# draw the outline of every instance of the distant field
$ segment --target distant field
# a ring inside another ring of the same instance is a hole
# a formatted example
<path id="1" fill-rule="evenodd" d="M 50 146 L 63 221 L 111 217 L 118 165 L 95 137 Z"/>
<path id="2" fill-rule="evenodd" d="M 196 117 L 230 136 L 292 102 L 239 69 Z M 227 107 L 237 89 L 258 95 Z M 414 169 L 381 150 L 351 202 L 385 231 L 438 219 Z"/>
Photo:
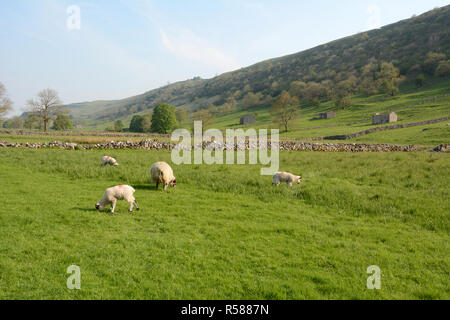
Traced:
<path id="1" fill-rule="evenodd" d="M 110 136 L 101 136 L 85 134 L 81 135 L 77 132 L 70 132 L 66 135 L 59 135 L 55 132 L 51 135 L 46 135 L 36 132 L 33 134 L 7 134 L 3 131 L 0 131 L 0 140 L 11 142 L 27 143 L 25 142 L 34 143 L 43 143 L 57 141 L 81 144 L 98 144 L 113 141 L 141 141 L 146 139 L 150 139 L 160 141 L 167 141 L 170 139 L 152 135 L 144 135 L 136 137 L 137 136 L 122 134 L 113 134 Z"/>
<path id="2" fill-rule="evenodd" d="M 408 128 L 390 131 L 385 131 L 374 133 L 356 138 L 348 140 L 346 142 L 369 143 L 403 144 L 420 145 L 436 146 L 442 143 L 450 143 L 450 128 L 447 122 Z"/>
<path id="3" fill-rule="evenodd" d="M 281 152 L 281 169 L 301 174 L 304 178 L 302 185 L 291 188 L 271 186 L 271 178 L 258 175 L 260 166 L 183 165 L 174 167 L 179 186 L 165 193 L 149 185 L 149 167 L 157 160 L 170 161 L 170 152 L 138 150 L 114 150 L 109 152 L 122 164 L 116 168 L 100 168 L 101 151 L 84 151 L 0 149 L 0 193 L 3 199 L 0 214 L 0 299 L 338 299 L 449 299 L 450 199 L 448 184 L 450 176 L 450 155 L 425 153 L 337 153 Z M 124 202 L 119 203 L 115 215 L 95 212 L 94 206 L 106 188 L 118 184 L 132 184 L 142 210 L 130 215 Z M 69 291 L 66 287 L 66 268 L 73 264 L 81 266 L 82 290 Z M 373 291 L 366 289 L 366 268 L 375 264 L 382 269 L 382 289 Z"/>

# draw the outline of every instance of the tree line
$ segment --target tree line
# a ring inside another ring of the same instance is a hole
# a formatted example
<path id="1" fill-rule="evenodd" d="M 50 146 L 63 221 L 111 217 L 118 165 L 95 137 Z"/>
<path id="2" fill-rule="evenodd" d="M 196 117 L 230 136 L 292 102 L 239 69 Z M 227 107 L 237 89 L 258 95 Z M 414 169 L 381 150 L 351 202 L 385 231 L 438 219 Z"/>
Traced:
<path id="1" fill-rule="evenodd" d="M 46 132 L 50 127 L 55 130 L 65 130 L 73 128 L 73 124 L 71 119 L 68 115 L 68 111 L 63 108 L 63 104 L 57 92 L 52 89 L 46 89 L 39 92 L 36 97 L 27 101 L 27 110 L 26 117 L 22 117 L 16 116 L 9 119 L 3 119 L 12 109 L 13 103 L 9 97 L 3 84 L 0 82 L 0 125 L 4 128 L 11 128 L 20 129 L 24 128 L 29 129 L 38 129 Z"/>

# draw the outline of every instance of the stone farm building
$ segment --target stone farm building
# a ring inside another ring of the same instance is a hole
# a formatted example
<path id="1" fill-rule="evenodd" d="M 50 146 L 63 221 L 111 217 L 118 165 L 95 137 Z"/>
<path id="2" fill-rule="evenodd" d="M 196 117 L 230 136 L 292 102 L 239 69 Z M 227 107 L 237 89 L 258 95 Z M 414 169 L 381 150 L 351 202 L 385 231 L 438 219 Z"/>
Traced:
<path id="1" fill-rule="evenodd" d="M 336 117 L 336 113 L 333 111 L 329 111 L 331 112 L 321 113 L 319 114 L 319 118 L 322 119 L 327 119 L 334 118 Z"/>
<path id="2" fill-rule="evenodd" d="M 250 123 L 255 123 L 256 119 L 255 121 L 255 116 L 250 114 L 242 117 L 241 116 L 240 123 L 241 125 L 252 124 Z"/>
<path id="3" fill-rule="evenodd" d="M 375 125 L 388 123 L 397 122 L 398 118 L 397 114 L 395 112 L 391 112 L 388 114 L 378 114 L 380 113 L 375 114 L 372 118 L 372 124 Z"/>

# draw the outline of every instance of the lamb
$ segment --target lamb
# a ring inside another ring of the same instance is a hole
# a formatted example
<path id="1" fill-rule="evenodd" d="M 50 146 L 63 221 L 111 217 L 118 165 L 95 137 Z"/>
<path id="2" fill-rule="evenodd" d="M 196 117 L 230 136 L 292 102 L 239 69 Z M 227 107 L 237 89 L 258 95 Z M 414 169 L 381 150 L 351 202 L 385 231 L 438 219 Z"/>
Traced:
<path id="1" fill-rule="evenodd" d="M 176 179 L 173 173 L 171 166 L 164 162 L 156 162 L 151 168 L 151 181 L 152 183 L 156 183 L 156 189 L 158 189 L 159 183 L 163 183 L 164 187 L 164 190 L 166 190 L 168 186 L 175 187 L 176 185 Z"/>
<path id="2" fill-rule="evenodd" d="M 110 165 L 113 166 L 117 166 L 119 165 L 117 161 L 113 158 L 109 156 L 104 156 L 102 159 L 102 166 Z"/>
<path id="3" fill-rule="evenodd" d="M 96 204 L 95 208 L 102 212 L 107 205 L 112 205 L 110 210 L 113 214 L 116 206 L 117 200 L 123 200 L 127 201 L 130 205 L 129 212 L 131 213 L 133 210 L 133 206 L 135 206 L 137 211 L 139 211 L 139 207 L 137 202 L 134 197 L 135 189 L 128 185 L 121 185 L 109 188 L 105 191 L 103 198 Z"/>
<path id="4" fill-rule="evenodd" d="M 302 180 L 302 177 L 300 176 L 296 176 L 290 173 L 284 172 L 278 172 L 273 175 L 273 185 L 277 185 L 276 186 L 280 185 L 280 183 L 284 182 L 288 183 L 286 184 L 291 187 L 294 184 L 292 183 L 296 183 L 300 184 Z"/>

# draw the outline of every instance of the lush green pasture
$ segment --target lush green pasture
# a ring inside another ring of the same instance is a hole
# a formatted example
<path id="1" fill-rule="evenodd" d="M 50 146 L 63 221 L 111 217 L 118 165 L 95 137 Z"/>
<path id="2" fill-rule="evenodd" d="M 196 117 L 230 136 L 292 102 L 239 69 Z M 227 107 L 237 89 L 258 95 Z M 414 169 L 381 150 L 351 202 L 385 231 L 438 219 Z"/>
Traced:
<path id="1" fill-rule="evenodd" d="M 114 141 L 132 141 L 136 142 L 149 139 L 160 141 L 166 141 L 170 140 L 169 138 L 147 134 L 149 135 L 136 136 L 124 134 L 113 133 L 109 136 L 101 136 L 85 134 L 82 135 L 77 132 L 71 132 L 65 135 L 59 134 L 45 135 L 45 134 L 37 131 L 33 134 L 12 134 L 0 131 L 0 141 L 27 143 L 42 143 L 58 141 L 81 144 L 99 144 Z"/>
<path id="2" fill-rule="evenodd" d="M 302 174 L 305 182 L 292 188 L 271 186 L 271 177 L 259 176 L 260 166 L 188 165 L 174 166 L 179 186 L 164 193 L 149 185 L 149 167 L 157 160 L 170 161 L 170 152 L 128 151 L 109 151 L 122 164 L 115 168 L 100 168 L 100 158 L 106 152 L 20 149 L 0 149 L 0 299 L 56 298 L 61 299 L 121 298 L 128 299 L 444 299 L 450 298 L 449 263 L 449 195 L 450 159 L 448 154 L 414 153 L 370 153 L 360 154 L 338 153 L 281 152 L 281 169 Z M 132 184 L 142 210 L 129 215 L 126 202 L 119 202 L 115 215 L 95 211 L 94 207 L 106 188 L 118 184 Z M 376 264 L 382 269 L 382 289 L 374 291 L 366 289 L 366 268 Z M 73 264 L 81 267 L 82 290 L 69 291 L 66 287 L 66 268 Z"/>
<path id="3" fill-rule="evenodd" d="M 398 144 L 423 145 L 436 146 L 442 143 L 450 143 L 450 126 L 447 125 L 447 122 L 440 123 L 429 125 L 413 127 L 397 130 L 376 132 L 371 134 L 348 140 L 346 142 L 369 143 L 377 143 Z"/>

